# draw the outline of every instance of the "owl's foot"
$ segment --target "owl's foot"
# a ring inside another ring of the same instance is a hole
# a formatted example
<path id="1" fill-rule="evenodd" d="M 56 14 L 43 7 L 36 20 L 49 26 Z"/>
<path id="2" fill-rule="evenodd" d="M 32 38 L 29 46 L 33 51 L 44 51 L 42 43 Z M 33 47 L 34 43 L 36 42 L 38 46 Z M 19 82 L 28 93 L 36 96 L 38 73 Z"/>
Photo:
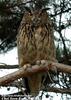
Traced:
<path id="1" fill-rule="evenodd" d="M 23 66 L 25 71 L 26 70 L 28 69 L 26 68 L 31 68 L 31 64 L 26 64 Z"/>
<path id="2" fill-rule="evenodd" d="M 37 60 L 36 63 L 36 65 L 45 65 L 49 62 L 46 60 Z"/>
<path id="3" fill-rule="evenodd" d="M 41 64 L 41 60 L 37 60 L 36 63 L 36 65 L 40 65 Z"/>
<path id="4" fill-rule="evenodd" d="M 45 65 L 47 61 L 48 60 L 37 60 L 36 63 L 38 65 L 42 65 L 40 64 Z"/>
<path id="5" fill-rule="evenodd" d="M 41 64 L 44 65 L 47 63 L 47 60 L 41 60 Z"/>

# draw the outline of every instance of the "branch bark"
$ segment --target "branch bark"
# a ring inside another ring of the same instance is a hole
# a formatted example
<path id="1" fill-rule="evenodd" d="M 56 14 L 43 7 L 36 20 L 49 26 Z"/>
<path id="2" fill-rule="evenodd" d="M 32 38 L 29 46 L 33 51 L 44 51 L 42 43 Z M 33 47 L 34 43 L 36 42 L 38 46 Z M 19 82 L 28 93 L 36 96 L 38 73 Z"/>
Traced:
<path id="1" fill-rule="evenodd" d="M 1 64 L 0 67 L 0 69 L 12 69 L 19 68 L 19 65 L 11 65 Z"/>
<path id="2" fill-rule="evenodd" d="M 49 87 L 47 88 L 48 92 L 49 92 L 62 93 L 71 94 L 71 89 L 63 88 L 64 89 L 60 88 L 53 87 Z"/>
<path id="3" fill-rule="evenodd" d="M 34 65 L 27 68 L 27 67 L 24 66 L 24 67 L 21 68 L 20 67 L 18 71 L 13 72 L 14 73 L 9 74 L 0 78 L 0 86 L 4 86 L 7 85 L 15 80 L 19 79 L 19 78 L 22 78 L 22 77 L 28 77 L 36 73 L 43 73 L 43 72 L 47 72 L 47 71 L 56 71 L 57 70 L 57 71 L 60 71 L 65 73 L 71 73 L 71 66 L 66 65 L 49 61 L 48 62 L 46 61 L 45 64 L 40 64 L 40 65 Z M 27 65 L 26 65 L 27 66 Z M 24 67 L 25 67 L 25 68 Z"/>

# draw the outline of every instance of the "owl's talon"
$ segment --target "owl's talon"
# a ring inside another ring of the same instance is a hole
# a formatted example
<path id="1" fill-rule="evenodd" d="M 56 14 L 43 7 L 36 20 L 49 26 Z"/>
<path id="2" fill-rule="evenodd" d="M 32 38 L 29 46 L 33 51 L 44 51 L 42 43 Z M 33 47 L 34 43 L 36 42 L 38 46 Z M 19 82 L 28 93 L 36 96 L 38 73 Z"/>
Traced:
<path id="1" fill-rule="evenodd" d="M 40 59 L 39 61 L 38 59 L 36 62 L 37 65 L 40 65 L 41 63 Z"/>
<path id="2" fill-rule="evenodd" d="M 41 64 L 44 65 L 46 64 L 46 60 L 41 60 Z"/>
<path id="3" fill-rule="evenodd" d="M 31 66 L 31 64 L 27 64 L 27 68 L 30 68 Z"/>
<path id="4" fill-rule="evenodd" d="M 24 70 L 28 69 L 26 68 L 31 68 L 31 64 L 25 64 L 24 66 Z"/>

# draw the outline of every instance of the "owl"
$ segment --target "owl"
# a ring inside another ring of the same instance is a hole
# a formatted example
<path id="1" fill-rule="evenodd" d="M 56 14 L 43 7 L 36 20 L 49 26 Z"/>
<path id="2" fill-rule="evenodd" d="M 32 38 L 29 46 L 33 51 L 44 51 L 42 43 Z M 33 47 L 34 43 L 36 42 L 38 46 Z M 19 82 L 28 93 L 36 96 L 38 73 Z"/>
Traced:
<path id="1" fill-rule="evenodd" d="M 30 12 L 28 11 L 25 12 L 22 19 L 18 32 L 17 39 L 18 55 L 19 62 L 19 66 L 22 67 L 26 64 L 30 64 L 32 65 L 36 64 L 37 61 L 46 60 L 56 61 L 55 47 L 54 42 L 53 27 L 53 25 L 48 13 L 45 10 L 41 9 L 42 10 Z M 38 72 L 38 74 L 34 74 L 33 76 L 29 76 L 25 78 L 24 77 L 24 82 L 27 92 L 28 92 L 32 95 L 34 95 L 34 96 L 38 94 L 41 88 L 41 76 Z"/>

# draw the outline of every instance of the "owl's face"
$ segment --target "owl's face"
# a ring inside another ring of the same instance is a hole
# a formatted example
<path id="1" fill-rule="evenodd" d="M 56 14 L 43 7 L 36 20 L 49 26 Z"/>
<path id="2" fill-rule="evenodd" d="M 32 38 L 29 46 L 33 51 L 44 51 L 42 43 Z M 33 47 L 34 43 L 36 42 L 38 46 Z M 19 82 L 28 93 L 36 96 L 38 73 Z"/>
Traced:
<path id="1" fill-rule="evenodd" d="M 43 24 L 47 23 L 48 15 L 46 11 L 42 12 L 43 11 L 39 11 L 29 12 L 27 11 L 24 15 L 24 21 L 26 21 L 26 23 L 31 23 L 35 25 L 35 26 L 41 23 L 42 24 L 43 22 Z"/>

